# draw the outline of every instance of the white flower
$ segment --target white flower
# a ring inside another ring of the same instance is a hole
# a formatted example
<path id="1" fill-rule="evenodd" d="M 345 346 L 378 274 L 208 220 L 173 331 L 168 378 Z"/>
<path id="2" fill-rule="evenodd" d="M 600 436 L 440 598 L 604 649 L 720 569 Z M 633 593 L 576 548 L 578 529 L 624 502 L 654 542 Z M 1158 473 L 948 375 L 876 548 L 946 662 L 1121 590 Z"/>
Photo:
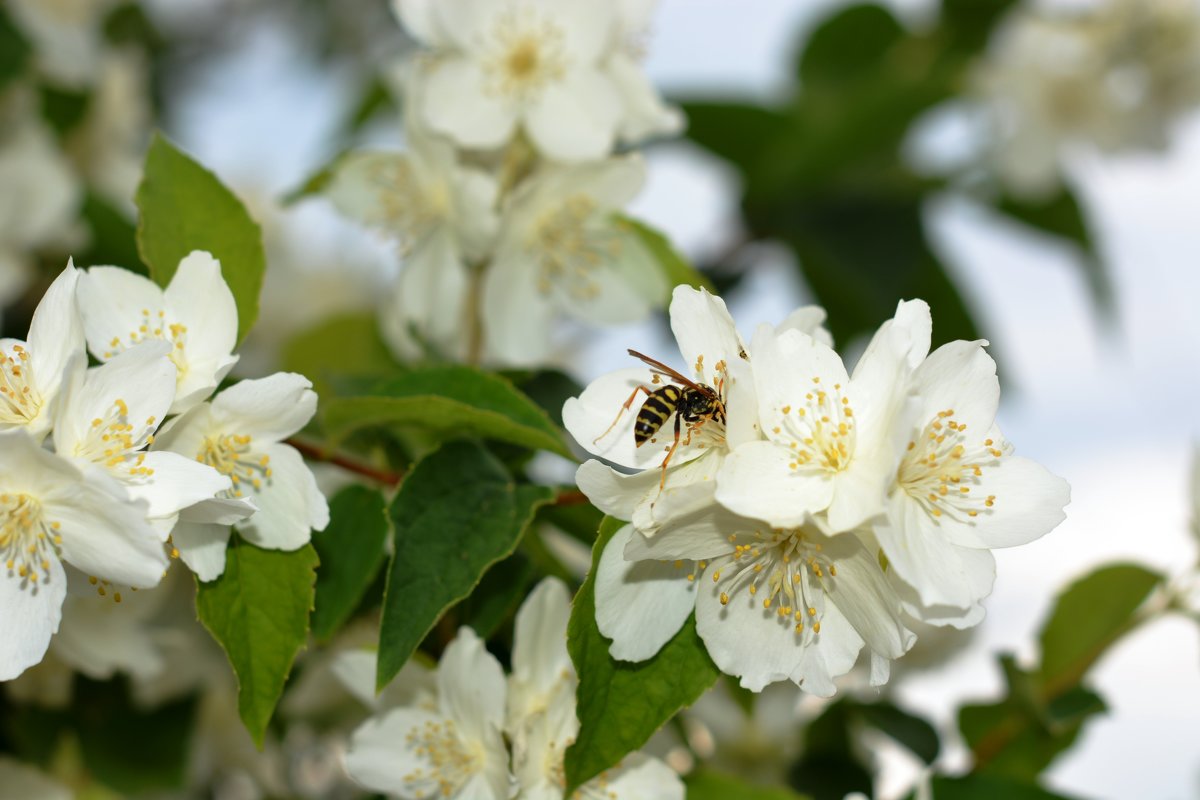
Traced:
<path id="1" fill-rule="evenodd" d="M 312 529 L 323 529 L 329 522 L 328 505 L 298 451 L 281 441 L 301 429 L 315 414 L 317 397 L 307 379 L 295 373 L 278 373 L 262 379 L 242 381 L 217 395 L 211 403 L 203 403 L 166 424 L 153 445 L 153 450 L 170 450 L 209 465 L 232 480 L 233 488 L 224 494 L 236 513 L 238 499 L 251 499 L 259 510 L 236 528 L 251 544 L 268 549 L 296 550 L 309 542 Z M 204 580 L 213 580 L 224 570 L 224 554 L 229 535 L 227 524 L 180 521 L 171 535 L 183 561 Z"/>
<path id="2" fill-rule="evenodd" d="M 77 463 L 83 469 L 95 466 L 121 485 L 131 498 L 146 501 L 148 517 L 167 517 L 233 487 L 229 477 L 204 464 L 176 453 L 145 451 L 172 404 L 176 387 L 176 366 L 168 359 L 172 346 L 162 341 L 151 341 L 121 352 L 107 363 L 89 370 L 80 362 L 72 374 L 54 424 L 53 439 L 56 453 Z"/>
<path id="3" fill-rule="evenodd" d="M 796 527 L 822 511 L 833 533 L 849 530 L 882 513 L 888 482 L 899 460 L 901 444 L 895 428 L 907 407 L 909 375 L 928 351 L 932 326 L 928 306 L 920 300 L 900 303 L 895 318 L 882 325 L 855 368 L 853 377 L 848 376 L 840 357 L 831 348 L 797 331 L 774 332 L 763 328 L 754 336 L 754 375 L 763 440 L 738 445 L 726 460 L 717 480 L 717 500 L 732 511 L 782 527 Z"/>
<path id="4" fill-rule="evenodd" d="M 678 134 L 684 126 L 684 118 L 678 109 L 665 104 L 637 62 L 642 54 L 651 16 L 658 4 L 657 0 L 618 0 L 615 4 L 615 23 L 613 31 L 613 45 L 603 63 L 603 68 L 619 92 L 623 108 L 623 116 L 618 130 L 620 139 L 627 143 L 635 143 L 649 137 Z"/>
<path id="5" fill-rule="evenodd" d="M 644 165 L 638 157 L 627 156 L 579 166 L 543 168 L 514 191 L 506 208 L 496 252 L 483 280 L 483 321 L 488 345 L 498 359 L 509 364 L 542 364 L 549 351 L 549 328 L 559 311 L 591 324 L 621 324 L 642 319 L 658 304 L 668 288 L 659 268 L 636 234 L 616 221 L 612 215 L 634 197 L 644 181 Z"/>
<path id="6" fill-rule="evenodd" d="M 462 147 L 481 149 L 499 148 L 520 131 L 549 159 L 569 161 L 601 158 L 611 151 L 622 116 L 622 98 L 615 84 L 600 66 L 614 35 L 614 11 L 610 4 L 583 0 L 395 0 L 395 6 L 402 23 L 422 43 L 434 49 L 434 58 L 425 66 L 421 79 L 425 84 L 416 110 L 432 130 L 449 136 Z"/>
<path id="7" fill-rule="evenodd" d="M 493 241 L 499 223 L 494 210 L 497 188 L 494 180 L 482 171 L 458 165 L 453 148 L 445 142 L 415 132 L 409 136 L 410 151 L 404 154 L 360 152 L 341 161 L 326 193 L 342 214 L 397 238 L 406 261 L 393 294 L 382 312 L 384 332 L 388 341 L 402 357 L 417 358 L 428 355 L 430 350 L 446 358 L 463 359 L 466 354 L 469 281 L 472 264 L 482 258 Z"/>
<path id="8" fill-rule="evenodd" d="M 89 576 L 144 589 L 158 584 L 168 564 L 158 532 L 147 523 L 144 506 L 113 495 L 85 480 L 80 472 L 67 461 L 44 450 L 24 431 L 0 432 L 0 607 L 4 607 L 8 628 L 0 644 L 0 680 L 9 680 L 42 659 L 52 634 L 58 629 L 66 587 L 65 561 Z"/>
<path id="9" fill-rule="evenodd" d="M 88 348 L 98 360 L 107 361 L 128 347 L 159 339 L 172 345 L 170 357 L 178 370 L 177 387 L 170 414 L 182 413 L 208 397 L 238 360 L 232 353 L 237 340 L 237 309 L 232 293 L 222 277 L 219 263 L 209 253 L 194 251 L 183 259 L 167 288 L 163 290 L 147 278 L 117 267 L 93 267 L 80 275 L 78 296 Z"/>
<path id="10" fill-rule="evenodd" d="M 357 783 L 369 789 L 412 800 L 431 797 L 460 798 L 474 800 L 506 800 L 510 795 L 509 755 L 502 735 L 504 721 L 506 689 L 502 666 L 485 649 L 481 640 L 468 628 L 463 628 L 445 651 L 437 671 L 437 699 L 419 706 L 394 708 L 370 719 L 353 734 L 345 760 L 346 770 Z"/>
<path id="11" fill-rule="evenodd" d="M 84 359 L 83 334 L 75 302 L 76 286 L 79 274 L 70 263 L 48 288 L 33 315 L 27 341 L 0 339 L 0 430 L 22 429 L 39 439 L 47 433 L 52 423 L 64 378 Z"/>
<path id="12" fill-rule="evenodd" d="M 38 69 L 54 82 L 73 88 L 87 87 L 94 82 L 105 46 L 103 24 L 106 14 L 117 4 L 116 0 L 13 0 L 9 7 L 15 20 L 33 42 Z"/>
<path id="13" fill-rule="evenodd" d="M 1062 509 L 1069 501 L 1069 485 L 1033 461 L 1015 456 L 994 422 L 1000 395 L 994 362 L 983 349 L 986 342 L 955 341 L 939 348 L 916 369 L 912 377 L 920 409 L 909 433 L 907 448 L 889 490 L 888 523 L 876 526 L 875 534 L 892 570 L 917 591 L 921 605 L 970 609 L 991 591 L 995 565 L 989 548 L 1014 546 L 1032 541 L 1054 528 L 1066 517 Z"/>
<path id="14" fill-rule="evenodd" d="M 8 757 L 0 757 L 0 791 L 3 797 L 24 800 L 72 800 L 74 794 L 70 788 L 61 784 L 33 767 Z"/>

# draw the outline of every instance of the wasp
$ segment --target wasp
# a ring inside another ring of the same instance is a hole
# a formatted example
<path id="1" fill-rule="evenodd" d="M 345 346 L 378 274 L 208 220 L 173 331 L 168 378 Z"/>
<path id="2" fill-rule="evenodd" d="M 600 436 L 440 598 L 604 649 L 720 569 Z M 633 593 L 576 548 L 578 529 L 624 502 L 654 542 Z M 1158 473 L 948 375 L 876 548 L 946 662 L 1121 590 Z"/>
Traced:
<path id="1" fill-rule="evenodd" d="M 650 366 L 657 384 L 660 376 L 673 382 L 653 391 L 644 385 L 637 386 L 624 403 L 610 427 L 594 440 L 593 445 L 608 434 L 617 424 L 625 412 L 629 411 L 639 392 L 648 395 L 637 414 L 634 429 L 635 446 L 640 447 L 655 436 L 674 414 L 674 440 L 661 465 L 660 491 L 665 483 L 666 470 L 681 440 L 682 426 L 686 423 L 688 430 L 682 444 L 689 445 L 693 434 L 711 420 L 725 424 L 725 409 L 720 389 L 694 382 L 668 366 L 630 348 L 627 353 Z"/>

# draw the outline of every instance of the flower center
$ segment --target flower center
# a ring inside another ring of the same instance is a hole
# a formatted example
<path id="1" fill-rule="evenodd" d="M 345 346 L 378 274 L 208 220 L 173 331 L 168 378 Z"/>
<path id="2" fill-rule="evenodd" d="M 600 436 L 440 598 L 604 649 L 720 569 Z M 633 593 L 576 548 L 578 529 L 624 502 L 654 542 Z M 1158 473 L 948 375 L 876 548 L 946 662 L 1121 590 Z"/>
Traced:
<path id="1" fill-rule="evenodd" d="M 483 64 L 487 77 L 485 87 L 489 93 L 503 95 L 515 100 L 526 101 L 542 91 L 547 85 L 562 78 L 566 67 L 565 38 L 562 29 L 549 15 L 543 16 L 528 7 L 502 13 L 491 29 L 484 51 L 489 53 Z"/>
<path id="2" fill-rule="evenodd" d="M 270 459 L 267 454 L 257 455 L 251 452 L 252 437 L 246 435 L 229 434 L 208 436 L 195 460 L 213 467 L 222 474 L 230 477 L 233 485 L 227 496 L 238 497 L 244 496 L 244 489 L 247 485 L 255 491 L 261 490 L 265 481 L 269 482 L 272 476 L 272 470 L 269 466 Z"/>
<path id="3" fill-rule="evenodd" d="M 186 343 L 188 328 L 183 324 L 169 321 L 164 310 L 159 309 L 152 313 L 150 309 L 142 308 L 138 325 L 126 335 L 125 340 L 116 335 L 109 343 L 109 348 L 104 354 L 104 359 L 110 359 L 128 347 L 154 340 L 165 341 L 172 345 L 172 349 L 168 356 L 179 372 L 180 380 L 187 371 L 187 362 L 185 356 Z"/>
<path id="4" fill-rule="evenodd" d="M 595 297 L 600 291 L 595 271 L 620 256 L 620 240 L 615 233 L 606 227 L 589 225 L 596 211 L 595 203 L 583 194 L 570 197 L 559 207 L 544 214 L 536 223 L 528 245 L 533 252 L 539 269 L 538 288 L 544 294 L 549 294 L 556 285 L 577 298 L 585 300 Z"/>
<path id="5" fill-rule="evenodd" d="M 483 757 L 480 746 L 469 747 L 459 735 L 452 720 L 430 720 L 411 730 L 406 737 L 406 744 L 414 753 L 429 763 L 429 768 L 418 767 L 403 777 L 404 781 L 413 791 L 414 796 L 421 796 L 422 788 L 434 783 L 441 796 L 448 797 L 482 768 Z"/>
<path id="6" fill-rule="evenodd" d="M 43 399 L 32 382 L 32 376 L 28 365 L 30 354 L 27 348 L 19 344 L 14 344 L 9 351 L 0 350 L 0 422 L 11 424 L 26 424 L 37 418 L 42 407 Z"/>
<path id="7" fill-rule="evenodd" d="M 966 435 L 967 425 L 953 420 L 953 408 L 939 412 L 924 428 L 919 437 L 909 443 L 907 452 L 898 471 L 898 482 L 905 492 L 936 519 L 946 515 L 961 522 L 968 522 L 982 514 L 992 514 L 997 496 L 983 494 L 984 470 L 998 465 L 1008 446 L 1005 442 L 997 443 L 990 438 L 971 444 Z"/>
<path id="8" fill-rule="evenodd" d="M 376 189 L 383 217 L 381 223 L 398 236 L 401 255 L 407 255 L 416 243 L 446 214 L 450 201 L 442 187 L 430 187 L 423 184 L 409 159 L 393 160 L 377 165 L 370 179 L 372 186 Z"/>
<path id="9" fill-rule="evenodd" d="M 781 406 L 775 425 L 770 432 L 778 442 L 781 438 L 793 452 L 793 459 L 788 466 L 794 470 L 812 470 L 834 473 L 846 469 L 854 454 L 856 437 L 854 415 L 849 399 L 841 393 L 841 384 L 834 384 L 832 393 L 822 388 L 820 377 L 812 377 L 813 388 L 799 403 Z"/>
<path id="10" fill-rule="evenodd" d="M 721 605 L 726 605 L 743 590 L 768 612 L 773 609 L 779 623 L 789 625 L 807 641 L 820 632 L 824 608 L 825 582 L 837 576 L 837 567 L 822 551 L 822 544 L 808 540 L 802 529 L 758 531 L 730 535 L 729 542 L 735 546 L 730 561 L 712 573 L 714 582 L 720 582 L 723 570 L 734 570 L 735 574 L 720 597 Z"/>
<path id="11" fill-rule="evenodd" d="M 59 558 L 62 541 L 59 531 L 60 523 L 45 521 L 41 504 L 28 494 L 0 494 L 0 556 L 3 560 L 9 578 L 17 577 L 22 583 L 22 588 L 32 588 L 50 578 L 51 557 Z"/>
<path id="12" fill-rule="evenodd" d="M 145 454 L 137 451 L 153 442 L 156 418 L 149 416 L 140 430 L 129 421 L 129 410 L 125 400 L 118 398 L 113 403 L 105 416 L 93 419 L 85 435 L 76 443 L 74 455 L 94 462 L 101 462 L 110 469 L 120 468 L 129 470 L 122 477 L 148 477 L 154 473 L 153 469 L 143 466 Z"/>

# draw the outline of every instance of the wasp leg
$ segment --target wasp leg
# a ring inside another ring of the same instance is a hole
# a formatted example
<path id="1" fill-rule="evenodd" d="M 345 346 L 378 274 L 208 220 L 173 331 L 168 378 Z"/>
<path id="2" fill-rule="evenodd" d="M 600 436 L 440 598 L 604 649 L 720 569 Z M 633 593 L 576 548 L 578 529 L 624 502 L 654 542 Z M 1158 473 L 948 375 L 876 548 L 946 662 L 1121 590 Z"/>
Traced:
<path id="1" fill-rule="evenodd" d="M 666 456 L 661 464 L 660 493 L 664 489 L 666 473 L 671 459 L 680 443 L 681 431 L 681 415 L 676 414 L 674 425 L 674 441 Z"/>
<path id="2" fill-rule="evenodd" d="M 594 445 L 601 439 L 605 437 L 617 424 L 625 412 L 630 410 L 633 402 L 639 391 L 644 393 L 649 397 L 652 393 L 645 385 L 638 385 L 627 399 L 619 410 L 617 415 L 612 424 L 601 434 L 592 441 Z"/>

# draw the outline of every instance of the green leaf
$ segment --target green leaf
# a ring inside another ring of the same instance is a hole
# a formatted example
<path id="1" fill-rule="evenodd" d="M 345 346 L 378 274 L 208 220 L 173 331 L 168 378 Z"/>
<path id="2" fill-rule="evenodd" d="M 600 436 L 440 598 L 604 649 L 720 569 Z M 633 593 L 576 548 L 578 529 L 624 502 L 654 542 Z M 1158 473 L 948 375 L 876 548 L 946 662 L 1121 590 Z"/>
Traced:
<path id="1" fill-rule="evenodd" d="M 1053 697 L 1061 691 L 1078 683 L 1092 665 L 1113 643 L 1138 623 L 1136 612 L 1151 593 L 1164 580 L 1161 575 L 1134 564 L 1118 564 L 1103 567 L 1076 582 L 1060 595 L 1053 611 L 1041 632 L 1042 661 L 1040 678 L 1046 697 Z"/>
<path id="2" fill-rule="evenodd" d="M 72 715 L 83 761 L 89 772 L 102 783 L 126 796 L 148 792 L 181 789 L 185 786 L 197 705 L 193 696 L 144 710 L 131 701 L 125 681 L 96 682 L 80 677 L 76 681 Z"/>
<path id="3" fill-rule="evenodd" d="M 261 747 L 267 727 L 296 657 L 306 641 L 314 595 L 315 573 L 319 560 L 313 547 L 308 545 L 294 552 L 267 551 L 246 543 L 235 536 L 230 540 L 224 575 L 211 583 L 199 583 L 196 604 L 199 619 L 224 649 L 238 679 L 238 705 L 241 718 L 252 736 Z"/>
<path id="4" fill-rule="evenodd" d="M 669 304 L 673 287 L 680 285 L 686 285 L 697 289 L 704 288 L 714 292 L 713 284 L 692 266 L 675 248 L 663 233 L 635 219 L 622 215 L 616 215 L 617 224 L 632 232 L 646 248 L 660 268 L 667 284 L 667 295 L 662 301 L 664 305 Z"/>
<path id="5" fill-rule="evenodd" d="M 4 8 L 0 5 L 0 89 L 6 87 L 8 83 L 20 76 L 24 71 L 27 63 L 31 48 L 19 29 L 14 25 Z"/>
<path id="6" fill-rule="evenodd" d="M 373 314 L 351 313 L 327 318 L 294 336 L 283 348 L 280 362 L 283 369 L 302 374 L 312 380 L 323 402 L 334 395 L 340 378 L 399 374 L 404 370 L 393 358 L 380 335 L 378 319 Z"/>
<path id="7" fill-rule="evenodd" d="M 327 432 L 336 438 L 368 426 L 412 425 L 448 436 L 473 435 L 531 448 L 548 450 L 568 458 L 572 457 L 562 432 L 537 405 L 501 377 L 463 365 L 439 365 L 415 368 L 396 378 L 378 381 L 353 397 L 335 397 L 324 401 L 322 419 Z"/>
<path id="8" fill-rule="evenodd" d="M 1047 791 L 1036 784 L 990 775 L 973 774 L 968 776 L 955 778 L 938 776 L 931 780 L 932 796 L 938 800 L 1072 800 L 1069 796 Z"/>
<path id="9" fill-rule="evenodd" d="M 468 596 L 490 566 L 512 553 L 538 507 L 553 500 L 554 491 L 548 487 L 516 484 L 498 460 L 475 442 L 450 442 L 417 464 L 403 482 L 389 510 L 394 532 L 394 556 L 389 570 L 381 623 L 377 674 L 378 688 L 382 688 L 397 674 L 445 610 Z"/>
<path id="10" fill-rule="evenodd" d="M 384 547 L 389 530 L 386 503 L 380 492 L 361 485 L 351 485 L 340 491 L 330 502 L 330 523 L 324 530 L 313 534 L 312 543 L 320 559 L 315 588 L 315 604 L 312 619 L 312 633 L 319 640 L 326 641 L 346 622 L 370 587 L 385 559 Z"/>
<path id="11" fill-rule="evenodd" d="M 952 46 L 973 56 L 986 45 L 994 27 L 1007 11 L 1016 4 L 1016 0 L 943 0 L 941 26 L 950 37 Z"/>
<path id="12" fill-rule="evenodd" d="M 849 699 L 842 699 L 827 706 L 818 717 L 809 724 L 804 732 L 804 747 L 801 757 L 789 767 L 789 782 L 791 786 L 809 794 L 816 800 L 841 800 L 848 794 L 855 791 L 871 796 L 873 781 L 871 774 L 861 761 L 852 728 L 857 719 L 856 704 Z"/>
<path id="13" fill-rule="evenodd" d="M 748 782 L 743 778 L 706 769 L 699 769 L 686 778 L 688 800 L 804 800 L 805 796 L 783 787 L 770 787 Z"/>
<path id="14" fill-rule="evenodd" d="M 940 748 L 939 738 L 936 729 L 926 720 L 907 712 L 888 702 L 877 702 L 868 704 L 856 704 L 855 708 L 865 723 L 887 735 L 923 760 L 927 764 L 932 764 L 938 756 Z"/>
<path id="15" fill-rule="evenodd" d="M 91 95 L 84 91 L 76 91 L 47 86 L 41 86 L 41 107 L 43 117 L 60 137 L 67 135 L 83 120 L 88 111 Z"/>
<path id="16" fill-rule="evenodd" d="M 890 49 L 896 46 L 905 36 L 905 32 L 890 11 L 880 6 L 871 4 L 853 6 L 843 9 L 822 23 L 811 35 L 802 52 L 798 72 L 802 85 L 801 92 L 836 90 L 846 83 L 865 79 L 878 81 Z"/>
<path id="17" fill-rule="evenodd" d="M 261 230 L 235 195 L 211 173 L 179 150 L 160 134 L 155 134 L 147 153 L 143 179 L 135 198 L 140 214 L 137 231 L 138 249 L 154 280 L 160 285 L 166 286 L 177 270 L 180 260 L 196 249 L 207 251 L 220 261 L 222 275 L 232 292 L 237 305 L 240 341 L 252 327 L 257 317 L 260 291 L 266 266 Z"/>
<path id="18" fill-rule="evenodd" d="M 537 576 L 537 572 L 532 561 L 518 550 L 508 557 L 489 568 L 471 594 L 454 608 L 461 623 L 471 626 L 482 639 L 489 639 L 517 608 Z"/>
<path id="19" fill-rule="evenodd" d="M 581 723 L 578 737 L 565 753 L 566 797 L 582 784 L 619 762 L 625 755 L 640 748 L 649 737 L 681 709 L 689 705 L 714 684 L 720 674 L 696 632 L 694 618 L 690 617 L 683 627 L 652 659 L 638 663 L 616 661 L 609 653 L 610 642 L 600 633 L 595 620 L 595 574 L 603 549 L 624 523 L 608 518 L 602 524 L 593 550 L 592 569 L 574 601 L 568 631 L 568 649 L 579 676 L 577 715 Z"/>
<path id="20" fill-rule="evenodd" d="M 322 192 L 328 187 L 333 180 L 341 161 L 353 151 L 345 150 L 336 155 L 331 160 L 308 176 L 300 185 L 286 193 L 281 199 L 281 204 L 285 207 L 291 206 L 300 201 Z"/>

